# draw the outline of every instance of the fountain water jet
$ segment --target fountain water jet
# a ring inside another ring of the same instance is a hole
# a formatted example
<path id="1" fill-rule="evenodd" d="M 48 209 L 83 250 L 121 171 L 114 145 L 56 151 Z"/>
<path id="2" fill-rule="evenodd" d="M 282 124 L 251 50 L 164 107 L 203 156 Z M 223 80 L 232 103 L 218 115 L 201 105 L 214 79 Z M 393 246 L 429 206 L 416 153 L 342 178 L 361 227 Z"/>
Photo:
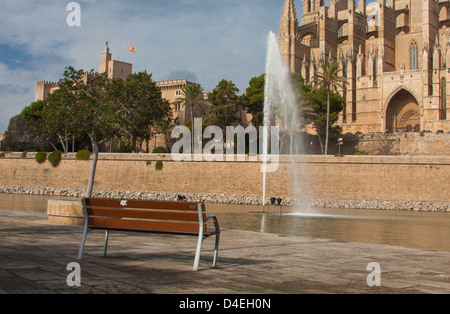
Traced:
<path id="1" fill-rule="evenodd" d="M 271 30 L 267 38 L 267 49 L 265 77 L 264 114 L 263 145 L 262 149 L 263 159 L 263 209 L 266 201 L 266 182 L 267 176 L 266 167 L 266 163 L 270 140 L 269 127 L 275 125 L 279 127 L 282 141 L 282 151 L 288 152 L 291 160 L 293 179 L 293 195 L 295 199 L 304 189 L 303 182 L 299 182 L 298 171 L 299 163 L 294 161 L 294 156 L 303 152 L 298 130 L 299 122 L 299 115 L 298 100 L 293 88 L 291 78 L 291 73 L 284 63 L 276 36 Z M 285 145 L 289 145 L 286 149 Z"/>

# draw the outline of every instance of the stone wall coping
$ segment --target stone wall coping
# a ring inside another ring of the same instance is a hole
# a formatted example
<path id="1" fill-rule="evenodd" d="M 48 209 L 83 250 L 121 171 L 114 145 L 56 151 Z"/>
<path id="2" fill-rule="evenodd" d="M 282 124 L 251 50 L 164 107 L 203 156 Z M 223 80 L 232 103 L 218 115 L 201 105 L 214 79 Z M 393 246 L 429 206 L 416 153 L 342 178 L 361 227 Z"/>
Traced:
<path id="1" fill-rule="evenodd" d="M 292 156 L 286 155 L 278 155 L 277 157 L 280 163 L 288 163 L 292 162 L 301 163 L 358 163 L 356 164 L 366 163 L 413 164 L 441 164 L 450 165 L 450 156 L 434 156 L 426 155 L 422 156 L 416 155 L 385 156 L 377 155 L 346 155 L 340 156 L 330 155 L 326 156 L 322 155 L 296 155 Z M 153 154 L 137 153 L 133 154 L 123 153 L 99 153 L 99 161 L 155 161 L 159 160 L 169 162 L 178 162 L 173 159 L 171 154 Z M 234 155 L 234 160 L 228 161 L 225 154 L 223 160 L 219 161 L 198 161 L 201 162 L 231 162 L 262 163 L 262 156 L 258 156 L 238 155 Z M 6 153 L 4 159 L 34 159 L 36 153 L 28 153 L 26 157 L 22 157 L 22 153 L 18 152 Z M 62 160 L 76 160 L 75 153 L 67 153 L 62 155 Z M 196 161 L 193 156 L 190 156 L 192 163 Z M 90 159 L 79 162 L 90 162 Z M 275 158 L 267 162 L 274 162 Z"/>

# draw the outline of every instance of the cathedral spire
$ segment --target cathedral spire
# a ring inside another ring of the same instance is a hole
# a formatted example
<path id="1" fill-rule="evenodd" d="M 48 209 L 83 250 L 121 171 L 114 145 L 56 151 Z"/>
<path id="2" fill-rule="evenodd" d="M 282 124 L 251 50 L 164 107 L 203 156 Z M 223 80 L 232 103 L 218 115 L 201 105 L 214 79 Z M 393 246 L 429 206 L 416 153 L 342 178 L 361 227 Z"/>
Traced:
<path id="1" fill-rule="evenodd" d="M 299 24 L 295 5 L 294 0 L 285 0 L 280 24 L 280 31 L 278 41 L 283 58 L 286 65 L 287 65 L 291 72 L 296 72 L 300 71 L 300 65 L 297 61 L 296 56 L 296 48 L 299 42 L 298 34 L 298 30 Z"/>
<path id="2" fill-rule="evenodd" d="M 296 22 L 297 27 L 298 25 L 298 20 L 297 13 L 295 5 L 294 0 L 285 0 L 285 1 L 282 13 L 282 20 L 284 19 L 292 22 Z"/>

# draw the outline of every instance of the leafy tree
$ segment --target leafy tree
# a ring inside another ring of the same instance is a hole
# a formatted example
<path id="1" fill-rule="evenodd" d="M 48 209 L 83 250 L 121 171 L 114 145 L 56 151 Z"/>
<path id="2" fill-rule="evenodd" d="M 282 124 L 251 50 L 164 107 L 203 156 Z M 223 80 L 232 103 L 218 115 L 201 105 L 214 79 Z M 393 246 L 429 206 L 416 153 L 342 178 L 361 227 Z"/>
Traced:
<path id="1" fill-rule="evenodd" d="M 298 107 L 299 111 L 298 112 L 299 116 L 300 128 L 302 128 L 309 124 L 313 123 L 312 122 L 320 112 L 320 110 L 316 110 L 319 108 L 315 108 L 311 102 L 305 100 L 305 94 L 306 90 L 311 93 L 312 86 L 305 86 L 305 82 L 303 78 L 300 73 L 291 73 L 291 78 L 292 86 L 294 89 L 295 94 L 297 98 Z"/>
<path id="2" fill-rule="evenodd" d="M 170 116 L 168 115 L 162 119 L 156 122 L 156 126 L 155 129 L 158 134 L 164 134 L 165 148 L 169 148 L 169 140 L 171 131 L 175 126 L 171 114 L 172 113 L 170 110 Z"/>
<path id="3" fill-rule="evenodd" d="M 200 106 L 205 107 L 207 103 L 201 99 L 202 94 L 204 89 L 200 85 L 196 84 L 188 84 L 182 87 L 182 92 L 183 96 L 178 98 L 175 102 L 175 104 L 182 104 L 185 108 L 189 108 L 190 114 L 190 119 L 192 125 L 195 118 L 193 112 L 196 106 Z M 191 144 L 194 148 L 193 142 L 193 138 L 194 132 L 191 132 Z"/>
<path id="4" fill-rule="evenodd" d="M 326 89 L 327 93 L 327 112 L 325 144 L 325 150 L 324 154 L 327 155 L 328 150 L 328 146 L 330 123 L 330 95 L 332 90 L 336 90 L 346 84 L 347 82 L 346 78 L 338 75 L 340 70 L 340 65 L 336 62 L 328 62 L 321 65 L 321 71 L 317 72 L 314 78 L 315 83 L 317 88 L 322 88 Z"/>
<path id="5" fill-rule="evenodd" d="M 113 80 L 111 88 L 111 102 L 115 102 L 118 107 L 121 126 L 125 132 L 131 136 L 131 141 L 132 151 L 136 152 L 136 143 L 139 138 L 148 140 L 152 134 L 152 130 L 156 128 L 158 123 L 164 119 L 170 122 L 171 116 L 171 110 L 169 102 L 162 98 L 160 89 L 152 79 L 152 75 L 145 71 L 130 75 L 126 80 Z"/>
<path id="6" fill-rule="evenodd" d="M 327 90 L 328 89 L 315 89 L 310 85 L 306 85 L 303 88 L 302 96 L 303 94 L 303 112 L 307 112 L 304 116 L 306 124 L 312 123 L 314 126 L 318 135 L 320 144 L 323 152 L 325 151 L 324 146 L 324 139 L 327 146 L 326 138 L 329 136 L 333 138 L 337 137 L 341 132 L 341 128 L 333 124 L 338 120 L 339 114 L 343 108 L 343 98 L 339 93 Z M 329 128 L 331 124 L 333 127 Z"/>
<path id="7" fill-rule="evenodd" d="M 21 116 L 25 119 L 26 123 L 38 133 L 41 139 L 49 143 L 56 150 L 57 139 L 52 132 L 47 129 L 46 120 L 45 122 L 44 115 L 45 109 L 47 104 L 47 100 L 38 100 L 25 107 L 21 112 Z"/>
<path id="8" fill-rule="evenodd" d="M 239 114 L 240 110 L 240 100 L 237 94 L 239 90 L 232 81 L 228 81 L 223 78 L 218 84 L 214 90 L 209 94 L 208 99 L 212 105 L 208 119 L 212 124 L 220 127 L 224 130 L 227 126 L 231 126 L 236 122 L 240 120 Z"/>
<path id="9" fill-rule="evenodd" d="M 106 74 L 98 74 L 93 71 L 87 72 L 80 70 L 76 70 L 72 67 L 67 67 L 64 72 L 63 77 L 59 82 L 59 89 L 50 95 L 47 99 L 47 104 L 44 110 L 43 118 L 48 129 L 58 134 L 62 134 L 72 132 L 75 134 L 87 134 L 91 142 L 92 150 L 92 160 L 86 195 L 86 197 L 90 197 L 92 192 L 99 151 L 99 146 L 116 134 L 117 134 L 120 126 L 117 108 L 110 101 L 110 87 L 111 83 Z"/>
<path id="10" fill-rule="evenodd" d="M 260 76 L 254 77 L 249 81 L 249 86 L 246 90 L 245 94 L 241 96 L 242 106 L 248 113 L 252 115 L 251 123 L 258 129 L 259 126 L 263 125 L 264 113 L 264 97 L 265 77 L 265 73 Z"/>
<path id="11" fill-rule="evenodd" d="M 109 140 L 120 131 L 120 125 L 119 112 L 115 106 L 111 104 L 109 94 L 111 82 L 105 73 L 99 74 L 92 72 L 86 73 L 86 81 L 74 81 L 75 85 L 74 92 L 81 91 L 81 98 L 75 103 L 74 118 L 74 123 L 80 132 L 88 134 L 91 141 L 92 149 L 92 161 L 86 196 L 90 197 L 92 193 L 96 168 L 99 151 L 99 145 Z M 76 85 L 78 84 L 82 85 L 80 91 Z"/>
<path id="12" fill-rule="evenodd" d="M 19 114 L 11 118 L 9 123 L 8 128 L 5 132 L 1 147 L 6 150 L 14 151 L 37 150 L 46 150 L 51 147 L 50 143 L 41 137 L 40 132 L 32 126 L 25 120 L 23 116 Z"/>
<path id="13" fill-rule="evenodd" d="M 21 114 L 30 126 L 36 130 L 40 134 L 41 140 L 49 144 L 56 150 L 57 143 L 59 142 L 64 152 L 68 152 L 69 148 L 68 142 L 69 134 L 66 129 L 64 132 L 64 136 L 60 136 L 56 133 L 61 129 L 60 124 L 67 122 L 70 117 L 70 113 L 68 112 L 69 106 L 61 105 L 66 97 L 62 95 L 62 91 L 56 90 L 50 97 L 43 100 L 36 101 L 27 106 L 22 110 Z M 75 152 L 76 147 L 75 142 L 77 142 L 78 146 L 83 146 L 90 142 L 86 137 L 76 133 L 76 130 L 71 131 L 72 152 Z M 57 116 L 65 120 L 58 121 L 52 118 Z M 56 113 L 57 109 L 58 110 L 63 112 Z"/>
<path id="14" fill-rule="evenodd" d="M 177 99 L 175 103 L 178 104 L 182 104 L 184 107 L 189 109 L 190 116 L 190 120 L 193 121 L 193 112 L 195 107 L 199 105 L 204 105 L 205 103 L 201 98 L 201 96 L 203 92 L 203 88 L 201 85 L 195 84 L 188 84 L 184 86 L 183 85 L 182 92 L 183 96 L 178 98 Z"/>

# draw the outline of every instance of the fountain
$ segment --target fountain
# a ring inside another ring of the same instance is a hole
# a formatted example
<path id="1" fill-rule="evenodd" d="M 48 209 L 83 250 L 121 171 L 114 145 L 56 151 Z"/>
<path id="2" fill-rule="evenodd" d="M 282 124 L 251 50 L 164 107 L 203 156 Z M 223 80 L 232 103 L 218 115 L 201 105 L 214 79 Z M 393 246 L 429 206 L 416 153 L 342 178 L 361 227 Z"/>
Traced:
<path id="1" fill-rule="evenodd" d="M 279 127 L 281 141 L 282 151 L 289 152 L 293 176 L 293 194 L 295 200 L 304 189 L 303 182 L 300 182 L 298 177 L 299 171 L 299 163 L 294 161 L 295 155 L 302 152 L 302 145 L 299 136 L 298 128 L 299 122 L 299 114 L 298 101 L 291 82 L 291 75 L 289 70 L 284 63 L 277 40 L 276 35 L 271 31 L 268 36 L 267 41 L 267 46 L 265 86 L 263 142 L 263 147 L 262 151 L 263 157 L 263 209 L 266 201 L 266 182 L 267 176 L 266 163 L 270 140 L 269 127 L 275 125 Z"/>

